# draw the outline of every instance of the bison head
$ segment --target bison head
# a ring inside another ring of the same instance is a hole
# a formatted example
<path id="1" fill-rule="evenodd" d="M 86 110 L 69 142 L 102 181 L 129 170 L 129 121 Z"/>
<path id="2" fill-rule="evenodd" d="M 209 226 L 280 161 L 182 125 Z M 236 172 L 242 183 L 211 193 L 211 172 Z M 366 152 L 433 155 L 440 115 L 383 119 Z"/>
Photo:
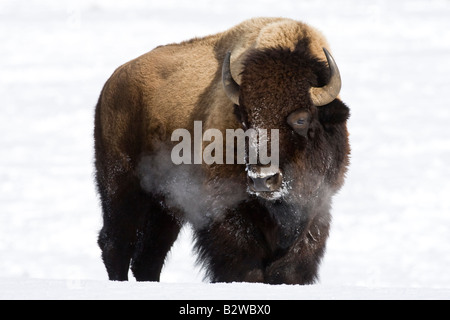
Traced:
<path id="1" fill-rule="evenodd" d="M 295 49 L 274 48 L 250 51 L 243 64 L 242 76 L 240 85 L 233 79 L 230 69 L 230 51 L 225 55 L 222 71 L 222 79 L 225 93 L 235 105 L 237 118 L 246 129 L 279 129 L 279 167 L 269 167 L 259 164 L 247 165 L 248 191 L 263 199 L 274 200 L 290 196 L 308 198 L 317 196 L 324 187 L 337 189 L 342 185 L 348 159 L 348 136 L 345 123 L 350 111 L 337 97 L 341 87 L 341 80 L 338 68 L 331 54 L 324 48 L 327 63 L 313 55 L 305 43 L 299 43 Z"/>

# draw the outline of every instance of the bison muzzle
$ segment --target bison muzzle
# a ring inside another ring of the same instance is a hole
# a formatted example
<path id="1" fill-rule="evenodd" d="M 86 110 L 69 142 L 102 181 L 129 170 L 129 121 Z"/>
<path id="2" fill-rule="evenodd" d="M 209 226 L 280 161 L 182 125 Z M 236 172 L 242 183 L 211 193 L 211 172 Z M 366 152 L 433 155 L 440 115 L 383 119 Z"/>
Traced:
<path id="1" fill-rule="evenodd" d="M 317 281 L 319 265 L 324 253 L 330 227 L 332 198 L 343 184 L 349 161 L 350 148 L 346 123 L 349 116 L 349 109 L 339 98 L 341 83 L 340 73 L 324 37 L 315 29 L 303 23 L 284 18 L 259 18 L 246 21 L 225 32 L 176 44 L 161 46 L 119 67 L 107 81 L 101 93 L 96 109 L 94 130 L 96 179 L 103 212 L 103 224 L 98 241 L 110 280 L 127 280 L 130 267 L 137 281 L 158 281 L 167 254 L 185 223 L 189 223 L 193 228 L 196 251 L 209 279 L 214 282 L 261 282 L 275 284 L 309 284 Z M 246 132 L 267 133 L 266 144 L 245 137 L 245 158 L 242 162 L 233 153 L 239 145 L 235 136 L 225 141 L 230 132 Z M 173 163 L 173 152 L 175 145 L 189 141 L 173 141 L 172 133 L 177 129 L 189 134 L 197 145 L 180 150 L 180 161 Z M 250 154 L 261 155 L 264 151 L 273 158 L 277 154 L 276 164 L 263 162 L 260 158 L 250 162 Z M 219 161 L 222 153 L 231 161 L 201 162 L 204 153 Z M 201 160 L 191 164 L 181 159 L 192 152 L 193 159 Z"/>

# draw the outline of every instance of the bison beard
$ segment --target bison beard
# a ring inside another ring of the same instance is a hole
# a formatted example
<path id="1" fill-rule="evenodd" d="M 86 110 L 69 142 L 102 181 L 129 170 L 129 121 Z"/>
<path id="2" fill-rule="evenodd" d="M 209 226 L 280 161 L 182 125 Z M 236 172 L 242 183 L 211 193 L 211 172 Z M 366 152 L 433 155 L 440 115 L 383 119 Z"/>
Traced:
<path id="1" fill-rule="evenodd" d="M 330 210 L 333 196 L 343 184 L 349 160 L 350 150 L 346 125 L 350 110 L 337 97 L 340 81 L 337 66 L 331 67 L 333 60 L 327 50 L 321 50 L 327 45 L 323 37 L 314 29 L 302 23 L 288 19 L 259 18 L 247 21 L 223 33 L 176 44 L 162 46 L 118 68 L 104 86 L 96 108 L 94 137 L 97 187 L 103 211 L 103 225 L 98 241 L 110 280 L 127 280 L 130 267 L 137 281 L 158 281 L 166 257 L 184 223 L 189 223 L 194 229 L 195 248 L 210 280 L 214 282 L 261 282 L 275 284 L 311 284 L 317 280 L 319 265 L 324 253 L 331 220 Z M 279 146 L 280 155 L 279 172 L 266 171 L 260 163 L 251 167 L 244 164 L 212 164 L 175 165 L 170 158 L 172 146 L 171 133 L 180 127 L 193 134 L 195 121 L 202 121 L 204 131 L 215 127 L 225 136 L 225 129 L 276 129 L 280 131 Z M 233 75 L 239 75 L 240 79 L 233 80 Z"/>

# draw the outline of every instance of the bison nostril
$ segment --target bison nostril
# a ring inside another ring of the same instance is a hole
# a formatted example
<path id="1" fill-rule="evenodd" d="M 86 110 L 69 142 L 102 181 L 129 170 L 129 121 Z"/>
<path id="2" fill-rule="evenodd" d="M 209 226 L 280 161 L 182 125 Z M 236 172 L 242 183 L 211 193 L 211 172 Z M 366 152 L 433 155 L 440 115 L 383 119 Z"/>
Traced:
<path id="1" fill-rule="evenodd" d="M 279 188 L 281 184 L 281 175 L 278 173 L 276 173 L 276 174 L 267 178 L 265 184 L 266 182 L 267 187 L 271 189 L 271 190 L 275 190 Z"/>
<path id="2" fill-rule="evenodd" d="M 249 176 L 249 184 L 251 188 L 255 191 L 260 192 L 266 192 L 275 191 L 279 189 L 281 185 L 282 181 L 282 177 L 281 173 L 277 173 L 273 175 L 263 176 Z"/>
<path id="3" fill-rule="evenodd" d="M 249 177 L 249 184 L 251 188 L 254 191 L 260 192 L 261 191 L 270 191 L 270 190 L 266 184 L 266 178 L 256 177 Z"/>

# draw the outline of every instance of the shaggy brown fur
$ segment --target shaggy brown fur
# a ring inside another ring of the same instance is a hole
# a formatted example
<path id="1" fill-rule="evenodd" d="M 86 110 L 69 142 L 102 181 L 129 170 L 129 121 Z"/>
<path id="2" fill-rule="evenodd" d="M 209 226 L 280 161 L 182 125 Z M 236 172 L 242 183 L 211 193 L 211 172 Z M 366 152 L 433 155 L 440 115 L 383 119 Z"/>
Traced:
<path id="1" fill-rule="evenodd" d="M 111 280 L 127 280 L 129 266 L 138 280 L 158 280 L 167 253 L 175 240 L 183 223 L 190 222 L 194 229 L 197 251 L 211 281 L 239 281 L 307 284 L 315 281 L 329 231 L 331 198 L 343 184 L 350 150 L 346 125 L 350 110 L 338 99 L 323 107 L 313 107 L 308 93 L 311 86 L 321 86 L 328 82 L 329 73 L 322 49 L 329 46 L 318 31 L 303 23 L 284 18 L 259 18 L 246 21 L 226 32 L 177 44 L 162 46 L 118 68 L 104 86 L 96 108 L 95 137 L 96 179 L 102 205 L 104 224 L 99 236 L 103 260 Z M 283 173 L 284 196 L 273 201 L 247 192 L 246 165 L 173 165 L 169 156 L 172 147 L 171 134 L 175 129 L 186 128 L 193 134 L 194 121 L 202 121 L 203 131 L 213 127 L 222 131 L 240 128 L 243 121 L 250 128 L 280 129 L 280 169 Z M 226 96 L 221 81 L 222 65 L 226 51 L 231 51 L 231 73 L 241 88 L 239 106 L 235 106 Z M 309 115 L 305 131 L 300 135 L 285 120 L 297 111 Z"/>

